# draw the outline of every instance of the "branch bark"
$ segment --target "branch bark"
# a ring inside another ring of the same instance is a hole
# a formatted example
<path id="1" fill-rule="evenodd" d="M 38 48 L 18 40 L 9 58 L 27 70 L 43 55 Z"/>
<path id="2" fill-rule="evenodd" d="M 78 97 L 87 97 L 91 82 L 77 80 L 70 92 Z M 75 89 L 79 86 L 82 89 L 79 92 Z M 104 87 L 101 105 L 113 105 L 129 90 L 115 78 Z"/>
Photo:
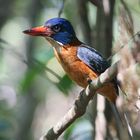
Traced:
<path id="1" fill-rule="evenodd" d="M 87 106 L 90 100 L 93 99 L 94 95 L 96 94 L 96 90 L 102 86 L 106 83 L 110 81 L 116 76 L 117 72 L 117 67 L 118 63 L 115 63 L 110 67 L 95 80 L 94 80 L 88 85 L 86 89 L 82 90 L 71 108 L 57 124 L 48 131 L 45 135 L 40 138 L 40 140 L 56 140 L 71 124 L 77 119 L 83 115 L 86 111 Z"/>

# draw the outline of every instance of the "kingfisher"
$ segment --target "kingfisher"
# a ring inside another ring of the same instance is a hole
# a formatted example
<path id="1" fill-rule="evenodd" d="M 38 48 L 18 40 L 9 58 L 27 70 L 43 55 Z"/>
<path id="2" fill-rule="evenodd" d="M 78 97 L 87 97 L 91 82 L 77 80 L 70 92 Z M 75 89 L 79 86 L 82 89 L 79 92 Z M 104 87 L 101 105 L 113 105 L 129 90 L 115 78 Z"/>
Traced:
<path id="1" fill-rule="evenodd" d="M 33 36 L 39 36 L 43 37 L 52 45 L 54 52 L 55 55 L 57 59 L 62 66 L 65 71 L 72 80 L 74 81 L 80 86 L 84 88 L 90 83 L 90 81 L 95 79 L 102 73 L 110 66 L 106 59 L 97 51 L 93 48 L 87 45 L 78 39 L 72 25 L 67 19 L 61 18 L 53 18 L 47 21 L 46 21 L 44 25 L 42 26 L 36 27 L 23 31 L 26 34 Z M 115 104 L 117 98 L 118 92 L 118 86 L 115 78 L 112 81 L 107 83 L 102 87 L 97 90 L 97 94 L 98 93 L 104 96 L 111 102 Z"/>

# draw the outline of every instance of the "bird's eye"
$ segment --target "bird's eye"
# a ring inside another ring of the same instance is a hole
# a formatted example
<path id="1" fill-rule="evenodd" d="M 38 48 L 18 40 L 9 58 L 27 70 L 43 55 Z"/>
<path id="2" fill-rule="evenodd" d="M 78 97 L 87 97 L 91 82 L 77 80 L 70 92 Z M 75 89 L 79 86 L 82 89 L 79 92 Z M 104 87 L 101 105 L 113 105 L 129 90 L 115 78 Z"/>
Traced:
<path id="1" fill-rule="evenodd" d="M 53 31 L 58 32 L 60 31 L 61 27 L 58 25 L 54 25 L 56 26 L 53 26 L 52 30 L 53 28 Z"/>

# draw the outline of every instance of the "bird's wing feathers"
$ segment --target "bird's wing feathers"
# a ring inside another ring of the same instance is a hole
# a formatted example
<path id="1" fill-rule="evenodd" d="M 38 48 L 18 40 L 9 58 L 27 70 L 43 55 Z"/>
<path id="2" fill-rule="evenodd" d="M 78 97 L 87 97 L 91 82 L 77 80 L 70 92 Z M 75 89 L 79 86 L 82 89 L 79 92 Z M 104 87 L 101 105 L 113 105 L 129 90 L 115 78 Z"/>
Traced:
<path id="1" fill-rule="evenodd" d="M 87 46 L 83 44 L 79 46 L 77 52 L 77 57 L 82 61 L 95 72 L 98 74 L 100 74 L 106 70 L 109 66 L 108 62 L 100 55 L 102 54 L 100 54 L 94 49 Z"/>
<path id="2" fill-rule="evenodd" d="M 93 48 L 91 48 L 83 44 L 79 46 L 77 52 L 77 57 L 82 61 L 95 72 L 98 74 L 100 74 L 104 72 L 109 66 L 109 63 L 103 58 L 99 52 L 98 52 Z M 116 93 L 118 96 L 119 92 L 118 94 L 118 88 L 117 79 L 115 78 L 111 81 L 113 82 L 116 89 Z"/>

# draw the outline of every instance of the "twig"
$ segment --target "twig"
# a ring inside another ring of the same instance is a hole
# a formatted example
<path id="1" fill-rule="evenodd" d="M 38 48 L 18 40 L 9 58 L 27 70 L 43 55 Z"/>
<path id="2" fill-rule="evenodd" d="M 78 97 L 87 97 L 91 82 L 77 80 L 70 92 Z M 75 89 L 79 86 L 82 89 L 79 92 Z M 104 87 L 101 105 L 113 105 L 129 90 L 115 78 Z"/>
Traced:
<path id="1" fill-rule="evenodd" d="M 71 108 L 57 124 L 48 131 L 45 135 L 40 138 L 40 140 L 56 140 L 71 124 L 78 118 L 82 116 L 85 112 L 88 104 L 90 100 L 94 97 L 96 90 L 105 84 L 105 83 L 110 81 L 116 76 L 117 72 L 117 67 L 118 63 L 116 63 L 110 67 L 95 80 L 92 81 L 90 85 L 88 85 L 86 89 L 82 90 Z"/>
<path id="2" fill-rule="evenodd" d="M 60 8 L 58 13 L 58 17 L 61 17 L 61 15 L 64 9 L 65 1 L 66 0 L 63 0 Z"/>
<path id="3" fill-rule="evenodd" d="M 109 61 L 117 54 L 125 47 L 131 42 L 134 41 L 134 40 L 136 36 L 140 36 L 140 31 L 137 32 L 133 35 L 132 35 L 126 44 L 124 44 L 121 46 L 119 47 L 121 48 L 117 49 L 119 50 L 114 53 L 111 54 L 113 55 L 110 55 L 107 59 L 107 61 Z"/>
<path id="4" fill-rule="evenodd" d="M 43 68 L 53 75 L 59 80 L 61 80 L 61 77 L 56 73 L 52 70 L 46 66 L 46 65 L 34 58 L 32 58 L 32 63 L 36 63 L 40 66 L 42 67 L 40 68 Z M 24 60 L 26 59 L 22 56 L 24 55 L 22 55 L 18 52 L 13 49 L 9 48 L 6 48 L 9 52 L 10 51 L 24 63 L 28 66 L 30 67 L 29 62 L 28 64 L 27 60 Z M 0 43 L 3 43 L 4 44 L 15 48 L 15 46 L 10 44 L 10 43 L 5 40 L 1 38 L 0 39 Z M 6 49 L 3 47 L 0 47 L 0 48 L 4 49 L 2 48 Z"/>

